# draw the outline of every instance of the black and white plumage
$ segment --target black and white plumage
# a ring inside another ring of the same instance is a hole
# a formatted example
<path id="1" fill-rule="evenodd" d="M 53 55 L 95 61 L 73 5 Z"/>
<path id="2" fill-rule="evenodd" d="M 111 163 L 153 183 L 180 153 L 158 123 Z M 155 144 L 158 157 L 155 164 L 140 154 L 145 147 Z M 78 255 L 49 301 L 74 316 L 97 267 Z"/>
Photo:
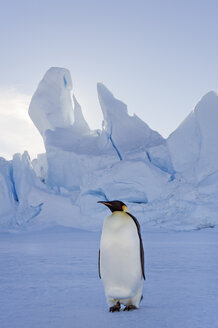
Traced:
<path id="1" fill-rule="evenodd" d="M 145 279 L 144 266 L 144 252 L 140 229 L 140 226 L 137 220 L 129 211 L 126 205 L 120 201 L 107 201 L 109 202 L 98 201 L 105 205 L 111 210 L 112 214 L 105 219 L 102 231 L 100 245 L 98 266 L 99 268 L 99 276 L 102 280 L 104 287 L 106 298 L 111 312 L 119 311 L 122 304 L 126 306 L 124 310 L 130 310 L 138 308 L 142 297 L 143 279 Z"/>

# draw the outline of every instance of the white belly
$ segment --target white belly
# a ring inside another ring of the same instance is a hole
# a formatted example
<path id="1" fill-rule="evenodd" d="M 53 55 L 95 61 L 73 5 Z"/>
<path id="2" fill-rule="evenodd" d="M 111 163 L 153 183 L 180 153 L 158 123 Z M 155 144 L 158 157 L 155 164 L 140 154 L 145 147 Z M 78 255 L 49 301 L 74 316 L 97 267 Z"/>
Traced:
<path id="1" fill-rule="evenodd" d="M 136 226 L 133 220 L 125 213 L 116 212 L 106 219 L 104 224 L 101 238 L 100 249 L 101 254 L 100 261 L 100 270 L 105 292 L 107 298 L 120 299 L 133 298 L 142 288 L 142 274 L 140 256 L 140 246 L 138 234 Z"/>

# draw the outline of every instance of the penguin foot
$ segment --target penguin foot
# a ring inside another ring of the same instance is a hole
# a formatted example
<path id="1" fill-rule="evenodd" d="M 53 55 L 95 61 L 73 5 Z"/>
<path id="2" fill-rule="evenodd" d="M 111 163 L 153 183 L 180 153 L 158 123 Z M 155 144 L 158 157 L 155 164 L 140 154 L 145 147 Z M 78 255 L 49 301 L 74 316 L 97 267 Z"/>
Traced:
<path id="1" fill-rule="evenodd" d="M 134 305 L 129 305 L 125 307 L 124 310 L 125 311 L 129 311 L 137 309 L 138 308 Z"/>
<path id="2" fill-rule="evenodd" d="M 120 302 L 117 302 L 116 305 L 113 306 L 109 308 L 109 312 L 119 312 L 121 307 L 120 304 Z"/>

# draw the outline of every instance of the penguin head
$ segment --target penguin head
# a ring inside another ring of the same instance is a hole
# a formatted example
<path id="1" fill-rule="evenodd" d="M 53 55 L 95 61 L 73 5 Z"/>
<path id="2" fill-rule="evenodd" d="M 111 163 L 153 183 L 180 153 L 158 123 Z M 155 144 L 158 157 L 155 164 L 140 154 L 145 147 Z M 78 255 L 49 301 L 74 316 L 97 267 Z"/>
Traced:
<path id="1" fill-rule="evenodd" d="M 98 203 L 101 203 L 107 206 L 111 211 L 112 212 L 118 211 L 125 212 L 129 212 L 128 208 L 127 207 L 122 201 L 115 200 L 113 201 L 98 201 Z"/>

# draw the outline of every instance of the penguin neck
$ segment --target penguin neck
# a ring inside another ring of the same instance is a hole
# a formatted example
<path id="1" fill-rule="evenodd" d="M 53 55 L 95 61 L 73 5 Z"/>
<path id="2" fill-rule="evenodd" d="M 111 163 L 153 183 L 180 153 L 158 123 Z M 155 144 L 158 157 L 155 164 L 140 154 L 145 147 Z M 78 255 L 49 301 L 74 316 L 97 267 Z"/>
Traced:
<path id="1" fill-rule="evenodd" d="M 112 214 L 108 217 L 116 218 L 114 217 L 125 218 L 126 216 L 126 212 L 122 211 L 116 211 L 112 212 Z"/>
<path id="2" fill-rule="evenodd" d="M 108 217 L 107 218 L 105 222 L 105 226 L 109 228 L 109 229 L 116 230 L 125 224 L 129 218 L 128 214 L 124 212 L 120 211 L 115 211 Z"/>

